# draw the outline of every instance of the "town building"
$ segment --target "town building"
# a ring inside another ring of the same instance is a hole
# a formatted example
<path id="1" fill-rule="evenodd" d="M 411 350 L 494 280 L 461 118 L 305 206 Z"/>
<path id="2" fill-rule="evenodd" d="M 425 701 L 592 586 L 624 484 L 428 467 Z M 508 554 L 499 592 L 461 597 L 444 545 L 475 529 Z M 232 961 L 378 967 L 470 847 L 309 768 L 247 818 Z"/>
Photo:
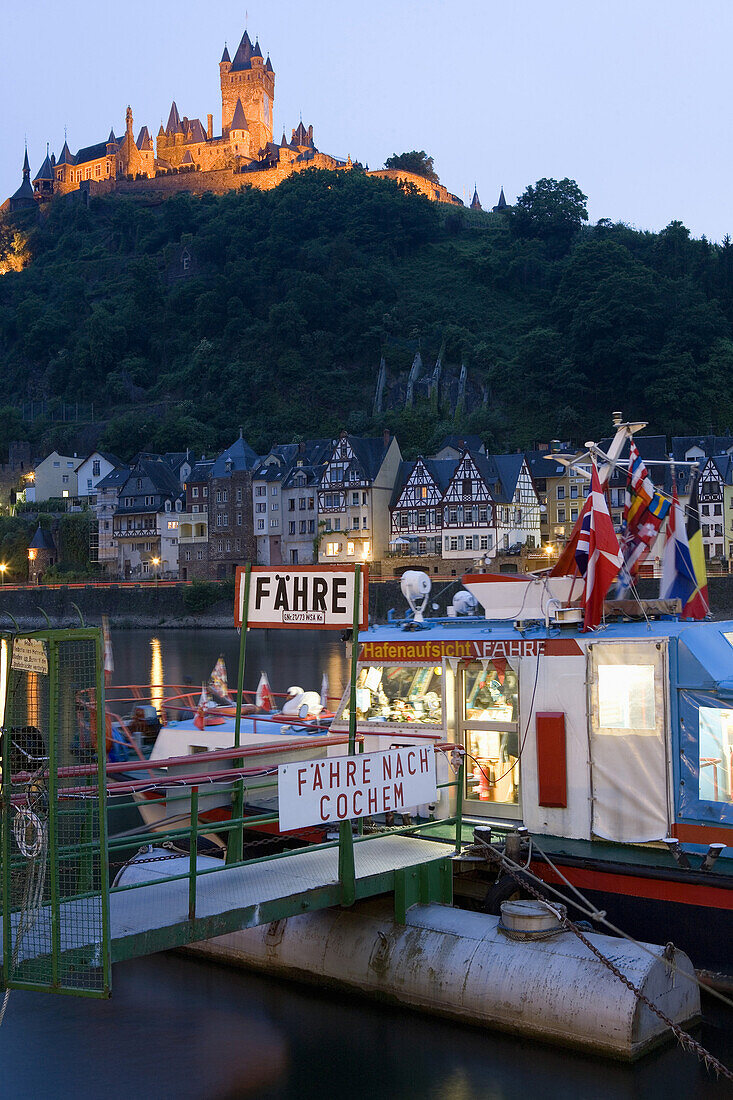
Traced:
<path id="1" fill-rule="evenodd" d="M 123 579 L 157 577 L 178 578 L 178 555 L 179 518 L 183 505 L 183 494 L 179 480 L 168 462 L 160 456 L 143 453 L 136 458 L 119 490 L 118 504 L 113 519 L 113 532 L 117 547 L 117 572 Z"/>
<path id="2" fill-rule="evenodd" d="M 77 496 L 80 501 L 94 505 L 98 485 L 108 474 L 125 465 L 115 455 L 98 451 L 94 451 L 76 466 L 77 490 Z"/>
<path id="3" fill-rule="evenodd" d="M 443 499 L 456 466 L 457 459 L 452 458 L 439 460 L 419 457 L 414 462 L 401 462 L 397 476 L 390 506 L 391 526 L 390 551 L 412 555 L 442 555 Z"/>
<path id="4" fill-rule="evenodd" d="M 96 543 L 92 543 L 92 551 L 96 550 L 96 557 L 92 552 L 92 561 L 96 561 L 104 573 L 110 576 L 117 576 L 118 564 L 118 552 L 114 529 L 114 515 L 118 508 L 120 493 L 123 487 L 127 483 L 130 473 L 130 467 L 121 466 L 111 471 L 97 483 L 94 504 L 96 519 Z"/>
<path id="5" fill-rule="evenodd" d="M 209 578 L 209 487 L 215 460 L 206 460 L 203 455 L 201 460 L 193 464 L 183 487 L 185 492 L 185 503 L 179 518 L 179 575 L 181 580 L 205 579 Z"/>
<path id="6" fill-rule="evenodd" d="M 44 574 L 47 569 L 57 563 L 58 557 L 57 549 L 51 532 L 44 529 L 39 525 L 28 547 L 28 580 L 30 584 L 40 584 Z"/>
<path id="7" fill-rule="evenodd" d="M 728 453 L 708 458 L 702 466 L 699 479 L 698 495 L 702 541 L 706 558 L 722 560 L 730 557 L 731 542 L 733 538 L 730 519 L 726 522 L 726 500 L 730 500 L 730 494 L 725 491 L 733 482 L 733 460 Z"/>
<path id="8" fill-rule="evenodd" d="M 77 455 L 67 456 L 54 451 L 35 466 L 32 477 L 26 486 L 26 501 L 39 503 L 54 499 L 62 499 L 72 501 L 77 497 L 77 477 L 76 470 L 80 461 Z"/>
<path id="9" fill-rule="evenodd" d="M 209 484 L 209 532 L 208 551 L 210 579 L 221 580 L 235 574 L 237 565 L 247 561 L 256 561 L 256 542 L 253 524 L 252 499 L 252 474 L 260 459 L 243 438 L 241 428 L 239 438 L 214 461 Z"/>
<path id="10" fill-rule="evenodd" d="M 522 546 L 537 548 L 540 543 L 540 505 L 524 454 L 485 455 L 465 449 L 458 461 L 443 498 L 443 558 L 492 558 L 500 551 L 518 549 Z"/>
<path id="11" fill-rule="evenodd" d="M 318 537 L 318 487 L 325 470 L 323 457 L 329 446 L 328 440 L 314 440 L 299 443 L 296 457 L 282 484 L 282 502 L 284 521 L 282 551 L 284 560 L 288 565 L 311 564 L 317 561 Z"/>
<path id="12" fill-rule="evenodd" d="M 318 532 L 319 544 L 318 561 L 323 562 L 380 560 L 388 550 L 390 527 L 389 507 L 402 456 L 396 439 L 386 430 L 380 438 L 361 438 L 343 431 L 328 447 L 324 456 L 324 471 L 318 488 Z"/>

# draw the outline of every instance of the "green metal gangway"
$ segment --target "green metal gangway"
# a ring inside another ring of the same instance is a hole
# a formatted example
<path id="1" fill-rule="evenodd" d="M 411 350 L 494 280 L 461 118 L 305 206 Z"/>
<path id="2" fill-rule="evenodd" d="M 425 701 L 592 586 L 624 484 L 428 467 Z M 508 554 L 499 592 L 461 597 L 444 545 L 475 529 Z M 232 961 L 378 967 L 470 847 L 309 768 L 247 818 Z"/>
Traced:
<path id="1" fill-rule="evenodd" d="M 456 816 L 369 834 L 342 821 L 338 839 L 247 859 L 247 831 L 277 824 L 276 812 L 245 813 L 245 799 L 276 788 L 276 777 L 255 775 L 237 748 L 228 753 L 232 761 L 215 786 L 231 793 L 232 817 L 214 824 L 199 814 L 199 781 L 168 767 L 141 761 L 137 770 L 148 778 L 124 786 L 108 782 L 105 751 L 97 751 L 109 733 L 104 697 L 101 631 L 91 628 L 3 635 L 0 639 L 0 703 L 2 707 L 2 909 L 3 979 L 5 987 L 104 997 L 111 993 L 112 963 L 184 945 L 303 913 L 393 893 L 396 919 L 404 922 L 407 909 L 416 902 L 452 902 L 452 856 L 460 850 L 463 761 L 453 781 L 440 785 L 458 790 Z M 108 838 L 108 795 L 139 788 L 146 787 L 147 804 L 165 803 L 166 813 L 180 803 L 167 828 L 136 829 L 133 837 Z M 200 836 L 227 836 L 226 860 L 202 859 L 198 850 Z M 143 843 L 152 849 L 137 856 L 132 866 L 142 880 L 111 884 L 110 868 L 126 862 Z M 196 754 L 197 774 L 211 761 L 220 767 L 222 752 Z M 445 840 L 445 825 L 455 826 L 455 843 Z"/>

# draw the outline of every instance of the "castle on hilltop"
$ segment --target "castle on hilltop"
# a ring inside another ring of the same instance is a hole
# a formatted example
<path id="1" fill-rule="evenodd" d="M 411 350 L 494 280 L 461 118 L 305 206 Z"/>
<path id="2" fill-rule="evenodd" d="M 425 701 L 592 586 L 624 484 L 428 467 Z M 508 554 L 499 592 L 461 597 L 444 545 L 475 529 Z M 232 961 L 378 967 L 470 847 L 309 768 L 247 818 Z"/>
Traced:
<path id="1" fill-rule="evenodd" d="M 269 56 L 264 58 L 258 40 L 253 44 L 246 30 L 232 59 L 226 45 L 219 63 L 221 96 L 221 134 L 214 135 L 213 113 L 208 113 L 205 126 L 199 117 L 181 116 L 174 100 L 165 127 L 159 126 L 155 148 L 148 127 L 143 125 L 135 139 L 131 106 L 127 106 L 125 132 L 119 137 L 111 130 L 106 140 L 81 148 L 73 155 L 65 139 L 58 161 L 49 150 L 36 176 L 32 180 L 26 149 L 21 186 L 0 208 L 12 212 L 79 190 L 86 196 L 113 192 L 128 193 L 224 192 L 246 184 L 262 189 L 272 189 L 293 173 L 308 168 L 348 170 L 353 167 L 350 157 L 344 160 L 316 149 L 312 124 L 306 128 L 301 119 L 288 140 L 284 131 L 280 143 L 273 141 L 273 113 L 276 75 Z M 440 184 L 405 170 L 372 170 L 369 175 L 408 182 L 432 200 L 461 206 L 460 200 Z"/>

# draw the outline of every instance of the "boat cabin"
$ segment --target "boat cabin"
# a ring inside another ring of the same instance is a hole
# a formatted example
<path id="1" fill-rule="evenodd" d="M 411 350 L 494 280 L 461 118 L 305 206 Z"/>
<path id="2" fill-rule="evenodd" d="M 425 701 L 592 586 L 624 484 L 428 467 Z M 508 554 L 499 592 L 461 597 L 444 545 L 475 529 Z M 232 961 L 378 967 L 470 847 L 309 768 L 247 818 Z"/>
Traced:
<path id="1" fill-rule="evenodd" d="M 635 621 L 612 621 L 593 633 L 581 633 L 579 623 L 561 621 L 565 612 L 551 586 L 564 581 L 502 576 L 463 578 L 485 610 L 486 618 L 465 620 L 450 617 L 418 625 L 413 620 L 374 627 L 361 633 L 357 688 L 357 731 L 365 737 L 365 752 L 426 737 L 460 743 L 466 750 L 464 814 L 527 827 L 532 834 L 630 844 L 651 844 L 672 836 L 692 844 L 733 843 L 733 622 L 682 622 L 671 616 Z M 331 728 L 333 733 L 347 729 L 349 698 L 347 690 Z"/>

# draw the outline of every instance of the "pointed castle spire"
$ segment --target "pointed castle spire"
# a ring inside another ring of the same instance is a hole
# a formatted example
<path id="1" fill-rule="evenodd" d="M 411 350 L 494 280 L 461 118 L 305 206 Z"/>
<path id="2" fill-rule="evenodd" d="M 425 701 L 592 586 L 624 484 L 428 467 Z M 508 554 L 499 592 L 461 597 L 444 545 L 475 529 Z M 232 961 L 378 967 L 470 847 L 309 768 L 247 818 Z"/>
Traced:
<path id="1" fill-rule="evenodd" d="M 177 106 L 175 101 L 173 101 L 169 115 L 169 118 L 166 127 L 166 134 L 172 134 L 183 133 L 183 129 Z"/>
<path id="2" fill-rule="evenodd" d="M 253 47 L 246 29 L 234 57 L 230 71 L 234 72 L 249 69 L 251 68 L 251 58 L 253 54 Z"/>
<path id="3" fill-rule="evenodd" d="M 248 131 L 249 129 L 246 119 L 241 101 L 238 97 L 230 128 L 230 133 L 233 131 Z"/>
<path id="4" fill-rule="evenodd" d="M 230 57 L 227 45 L 225 44 L 224 50 L 221 58 L 220 63 L 230 63 Z"/>
<path id="5" fill-rule="evenodd" d="M 476 183 L 475 185 L 474 192 L 472 201 L 470 205 L 470 209 L 475 210 L 482 210 L 482 207 L 477 191 Z"/>

